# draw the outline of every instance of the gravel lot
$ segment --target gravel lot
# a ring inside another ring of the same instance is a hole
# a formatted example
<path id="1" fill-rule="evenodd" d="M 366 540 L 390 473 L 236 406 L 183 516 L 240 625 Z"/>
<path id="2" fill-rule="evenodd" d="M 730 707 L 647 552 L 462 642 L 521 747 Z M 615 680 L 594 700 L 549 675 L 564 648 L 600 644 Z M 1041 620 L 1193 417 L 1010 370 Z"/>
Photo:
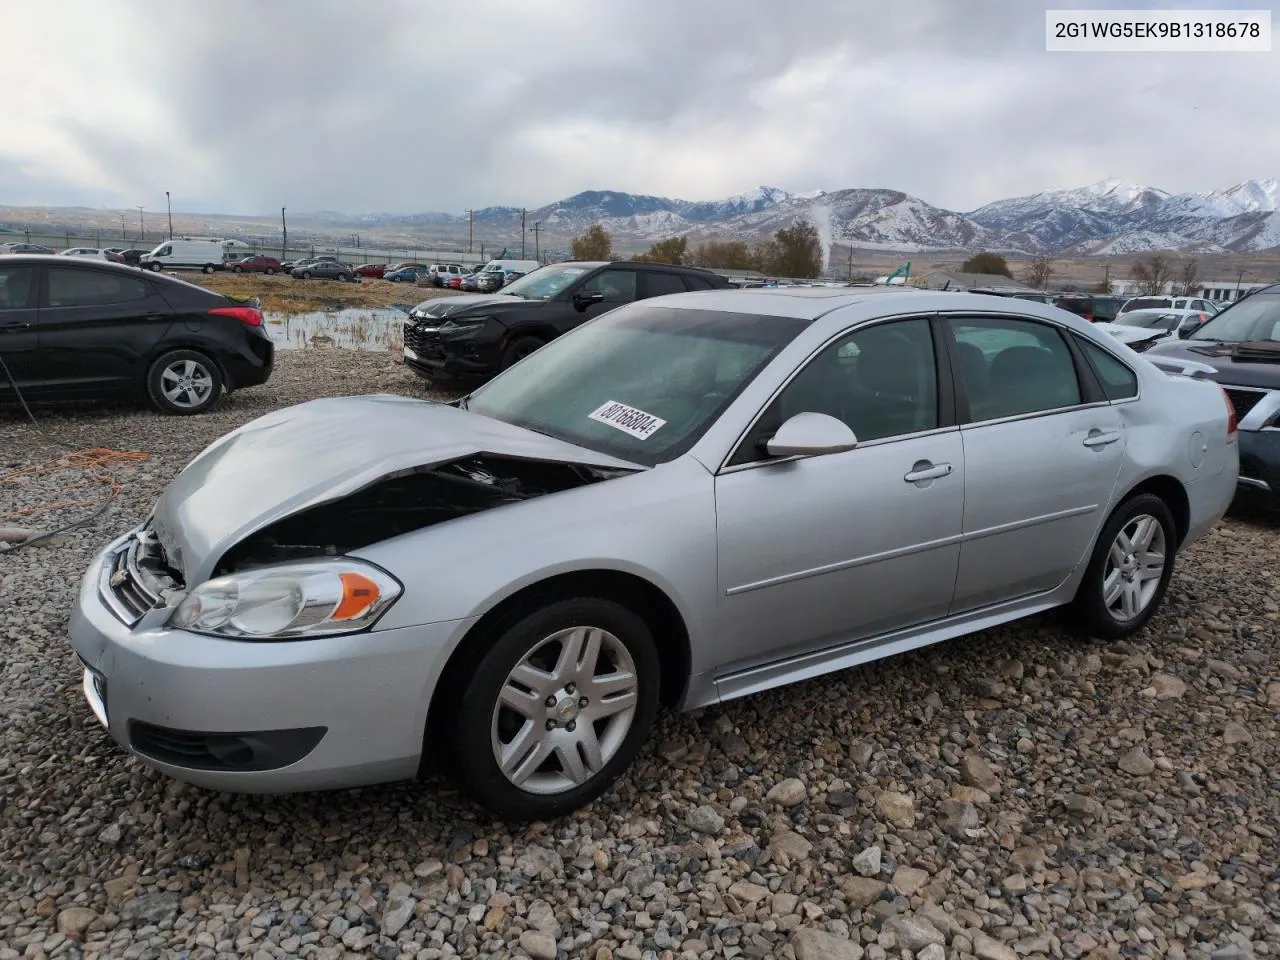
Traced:
<path id="1" fill-rule="evenodd" d="M 284 354 L 269 385 L 235 395 L 213 415 L 183 420 L 127 408 L 36 408 L 48 436 L 73 446 L 146 451 L 149 461 L 111 468 L 124 493 L 102 518 L 55 543 L 0 558 L 0 957 L 291 957 L 766 958 L 814 958 L 1235 957 L 1280 955 L 1280 680 L 1277 524 L 1262 517 L 1233 516 L 1181 560 L 1164 611 L 1136 641 L 1098 647 L 1073 638 L 1049 617 L 689 715 L 661 717 L 651 745 L 611 795 L 570 819 L 512 831 L 462 801 L 447 783 L 406 784 L 303 797 L 239 797 L 205 791 L 162 778 L 121 754 L 82 703 L 78 665 L 63 636 L 74 587 L 95 548 L 142 517 L 163 484 L 211 439 L 267 409 L 321 395 L 385 391 L 430 395 L 389 356 L 318 350 Z M 58 456 L 59 450 L 10 409 L 0 411 L 0 472 Z M 0 511 L 76 497 L 73 473 L 55 472 L 0 486 Z"/>

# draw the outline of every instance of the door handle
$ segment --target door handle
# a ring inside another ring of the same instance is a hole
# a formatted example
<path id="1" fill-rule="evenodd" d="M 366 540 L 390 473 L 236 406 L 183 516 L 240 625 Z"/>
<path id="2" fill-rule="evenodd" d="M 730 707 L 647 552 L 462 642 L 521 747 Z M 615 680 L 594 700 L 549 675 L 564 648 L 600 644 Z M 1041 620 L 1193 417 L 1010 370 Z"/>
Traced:
<path id="1" fill-rule="evenodd" d="M 950 475 L 954 469 L 950 463 L 933 464 L 929 461 L 920 461 L 913 466 L 912 470 L 905 475 L 903 479 L 909 483 L 914 483 L 941 478 Z"/>
<path id="2" fill-rule="evenodd" d="M 1092 430 L 1082 442 L 1086 447 L 1101 447 L 1115 442 L 1119 440 L 1121 436 L 1120 431 L 1111 431 L 1105 432 L 1097 430 Z"/>
<path id="3" fill-rule="evenodd" d="M 0 321 L 0 330 L 19 329 L 25 329 L 33 326 L 30 323 L 21 321 Z"/>

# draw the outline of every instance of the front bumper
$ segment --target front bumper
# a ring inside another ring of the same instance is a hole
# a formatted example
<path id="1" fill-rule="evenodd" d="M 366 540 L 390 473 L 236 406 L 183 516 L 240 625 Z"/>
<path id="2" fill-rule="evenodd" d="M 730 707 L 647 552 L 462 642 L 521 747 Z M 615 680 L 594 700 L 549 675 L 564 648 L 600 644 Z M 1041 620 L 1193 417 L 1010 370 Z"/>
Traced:
<path id="1" fill-rule="evenodd" d="M 438 328 L 408 321 L 404 327 L 404 345 L 403 356 L 405 364 L 419 374 L 434 380 L 475 380 L 488 378 L 497 372 L 500 361 L 492 344 L 471 339 L 460 339 L 446 344 L 439 335 Z"/>
<path id="2" fill-rule="evenodd" d="M 1280 504 L 1280 430 L 1271 429 L 1253 430 L 1240 429 L 1237 433 L 1240 453 L 1239 488 L 1241 493 L 1250 498 L 1274 501 Z"/>
<path id="3" fill-rule="evenodd" d="M 91 709 L 117 742 L 147 764 L 171 776 L 206 788 L 247 793 L 276 793 L 348 787 L 415 777 L 418 770 L 429 702 L 454 640 L 470 624 L 460 620 L 337 637 L 271 642 L 220 639 L 166 628 L 167 610 L 150 610 L 131 628 L 109 609 L 103 595 L 102 567 L 128 538 L 123 538 L 99 554 L 82 580 L 70 623 L 71 644 L 85 666 L 83 691 Z"/>

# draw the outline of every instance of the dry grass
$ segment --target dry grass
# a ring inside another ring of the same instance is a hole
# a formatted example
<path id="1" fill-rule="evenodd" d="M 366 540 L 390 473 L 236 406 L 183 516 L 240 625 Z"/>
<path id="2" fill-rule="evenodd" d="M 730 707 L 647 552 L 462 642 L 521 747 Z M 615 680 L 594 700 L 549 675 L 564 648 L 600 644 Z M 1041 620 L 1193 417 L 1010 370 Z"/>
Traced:
<path id="1" fill-rule="evenodd" d="M 458 292 L 367 278 L 359 283 L 345 283 L 329 280 L 301 280 L 277 275 L 218 273 L 210 275 L 195 274 L 184 278 L 214 291 L 237 298 L 259 297 L 263 311 L 288 314 L 351 308 L 410 307 L 422 301 L 442 296 L 455 296 Z"/>

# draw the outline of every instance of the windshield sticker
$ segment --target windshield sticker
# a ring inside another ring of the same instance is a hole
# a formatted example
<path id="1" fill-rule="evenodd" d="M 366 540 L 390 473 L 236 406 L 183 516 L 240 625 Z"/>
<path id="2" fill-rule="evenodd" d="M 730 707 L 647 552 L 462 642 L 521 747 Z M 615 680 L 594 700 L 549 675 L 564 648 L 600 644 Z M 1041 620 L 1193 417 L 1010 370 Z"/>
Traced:
<path id="1" fill-rule="evenodd" d="M 609 401 L 591 413 L 589 418 L 609 425 L 639 439 L 646 439 L 664 425 L 666 421 L 617 401 Z"/>

